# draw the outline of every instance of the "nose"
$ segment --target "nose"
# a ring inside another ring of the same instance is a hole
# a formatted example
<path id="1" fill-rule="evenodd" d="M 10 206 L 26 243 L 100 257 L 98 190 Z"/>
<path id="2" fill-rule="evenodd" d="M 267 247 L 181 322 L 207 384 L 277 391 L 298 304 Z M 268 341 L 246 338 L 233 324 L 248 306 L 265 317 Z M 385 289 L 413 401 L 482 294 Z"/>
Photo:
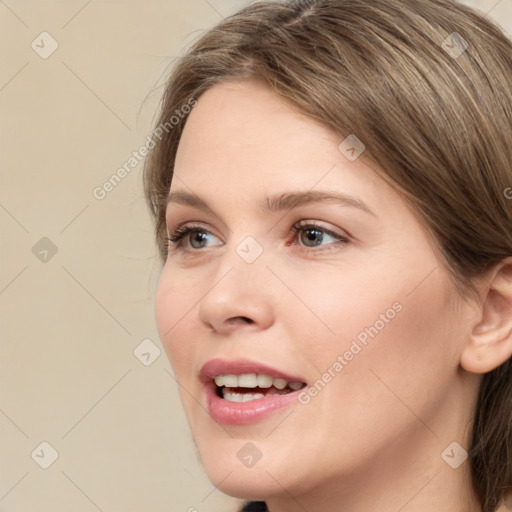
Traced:
<path id="1" fill-rule="evenodd" d="M 233 250 L 229 250 L 219 259 L 219 263 L 211 280 L 205 287 L 204 295 L 199 304 L 199 319 L 208 328 L 217 333 L 226 335 L 240 329 L 252 331 L 264 330 L 271 326 L 274 321 L 274 300 L 270 281 L 272 274 L 266 266 L 263 256 L 251 263 L 247 263 Z"/>

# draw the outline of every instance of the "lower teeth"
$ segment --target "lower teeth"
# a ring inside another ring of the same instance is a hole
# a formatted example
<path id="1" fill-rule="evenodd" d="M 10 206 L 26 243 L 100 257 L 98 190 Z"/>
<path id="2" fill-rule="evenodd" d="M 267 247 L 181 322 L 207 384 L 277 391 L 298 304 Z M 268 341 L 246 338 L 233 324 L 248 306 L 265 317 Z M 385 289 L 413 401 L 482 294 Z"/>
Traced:
<path id="1" fill-rule="evenodd" d="M 289 390 L 283 390 L 278 392 L 270 391 L 265 394 L 261 393 L 244 393 L 234 392 L 228 388 L 224 387 L 221 389 L 222 393 L 222 397 L 226 400 L 230 402 L 246 402 L 260 399 L 264 398 L 268 396 L 277 396 L 289 393 Z"/>

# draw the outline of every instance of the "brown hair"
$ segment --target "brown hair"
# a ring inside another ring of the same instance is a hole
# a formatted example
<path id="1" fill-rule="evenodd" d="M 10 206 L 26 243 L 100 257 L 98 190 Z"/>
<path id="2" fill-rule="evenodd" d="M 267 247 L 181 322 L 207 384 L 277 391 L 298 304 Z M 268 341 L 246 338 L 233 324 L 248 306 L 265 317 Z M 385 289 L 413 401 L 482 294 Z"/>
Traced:
<path id="1" fill-rule="evenodd" d="M 170 123 L 172 116 L 218 82 L 249 78 L 264 80 L 285 102 L 334 130 L 342 139 L 353 133 L 367 146 L 362 156 L 402 195 L 422 222 L 463 297 L 475 293 L 474 281 L 512 253 L 512 201 L 506 192 L 512 184 L 512 44 L 500 28 L 475 11 L 452 0 L 309 0 L 284 2 L 263 1 L 252 4 L 205 33 L 177 62 L 168 80 L 157 126 L 167 126 L 165 137 L 159 137 L 144 166 L 145 193 L 156 224 L 156 237 L 162 260 L 166 259 L 165 238 L 165 206 L 171 183 L 176 152 L 186 120 Z M 473 484 L 485 512 L 494 512 L 512 487 L 512 368 L 510 360 L 483 377 L 469 450 Z"/>

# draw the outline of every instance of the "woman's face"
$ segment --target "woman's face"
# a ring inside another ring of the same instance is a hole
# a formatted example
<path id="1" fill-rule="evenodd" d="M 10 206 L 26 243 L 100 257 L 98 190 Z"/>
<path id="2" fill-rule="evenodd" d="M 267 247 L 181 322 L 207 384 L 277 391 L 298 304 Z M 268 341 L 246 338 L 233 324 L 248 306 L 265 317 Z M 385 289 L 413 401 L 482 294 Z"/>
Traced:
<path id="1" fill-rule="evenodd" d="M 345 141 L 322 125 L 293 111 L 261 83 L 248 81 L 218 84 L 202 95 L 187 121 L 178 150 L 166 221 L 171 238 L 179 226 L 195 229 L 171 247 L 158 285 L 156 311 L 158 330 L 175 373 L 188 421 L 208 475 L 217 488 L 234 496 L 255 499 L 281 495 L 306 496 L 335 481 L 338 491 L 357 492 L 398 476 L 405 466 L 409 474 L 423 471 L 417 490 L 426 483 L 425 471 L 453 471 L 440 456 L 450 442 L 466 443 L 460 436 L 467 423 L 471 396 L 465 394 L 458 360 L 468 333 L 469 310 L 458 300 L 445 268 L 438 262 L 423 228 L 401 197 L 358 157 L 362 147 L 354 136 Z M 339 194 L 339 199 L 324 199 L 316 194 Z"/>

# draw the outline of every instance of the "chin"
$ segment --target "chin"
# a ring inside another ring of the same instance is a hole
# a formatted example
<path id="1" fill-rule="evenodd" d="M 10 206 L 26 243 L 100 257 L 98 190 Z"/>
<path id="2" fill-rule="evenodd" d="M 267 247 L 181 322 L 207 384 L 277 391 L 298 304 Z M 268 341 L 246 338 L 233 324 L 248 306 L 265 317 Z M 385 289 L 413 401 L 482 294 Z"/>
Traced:
<path id="1" fill-rule="evenodd" d="M 234 455 L 221 455 L 215 450 L 201 451 L 201 459 L 207 475 L 212 484 L 223 493 L 236 498 L 250 500 L 264 500 L 283 492 L 283 488 L 295 487 L 295 482 L 290 480 L 290 468 L 278 467 L 269 460 L 260 459 L 251 467 L 247 467 L 237 457 L 238 446 L 236 451 L 230 452 Z M 249 442 L 237 440 L 242 446 Z"/>
<path id="2" fill-rule="evenodd" d="M 232 468 L 229 472 L 218 471 L 216 469 L 206 469 L 208 477 L 214 486 L 225 494 L 235 498 L 249 500 L 264 500 L 283 492 L 283 488 L 275 481 L 280 479 L 273 480 L 263 468 L 258 471 L 254 469 L 246 469 Z"/>

